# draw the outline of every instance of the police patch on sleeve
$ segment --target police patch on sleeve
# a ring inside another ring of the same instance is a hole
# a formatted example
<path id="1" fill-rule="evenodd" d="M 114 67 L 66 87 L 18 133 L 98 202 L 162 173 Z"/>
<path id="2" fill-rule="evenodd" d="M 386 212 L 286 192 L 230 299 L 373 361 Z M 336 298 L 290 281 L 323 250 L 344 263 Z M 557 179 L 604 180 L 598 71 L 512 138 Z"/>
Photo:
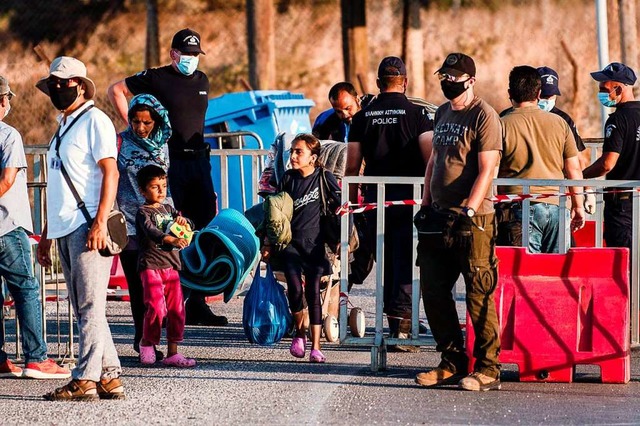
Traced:
<path id="1" fill-rule="evenodd" d="M 612 124 L 609 124 L 605 129 L 605 136 L 606 138 L 610 138 L 612 133 L 616 126 Z"/>

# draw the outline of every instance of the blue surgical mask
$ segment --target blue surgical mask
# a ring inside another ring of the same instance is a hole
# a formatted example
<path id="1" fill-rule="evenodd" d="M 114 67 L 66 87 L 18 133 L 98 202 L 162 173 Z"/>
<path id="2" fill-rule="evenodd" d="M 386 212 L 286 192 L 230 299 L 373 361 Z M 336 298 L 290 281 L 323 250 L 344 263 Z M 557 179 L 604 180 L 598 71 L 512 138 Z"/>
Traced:
<path id="1" fill-rule="evenodd" d="M 609 93 L 598 92 L 598 96 L 599 100 L 602 105 L 606 107 L 615 107 L 616 103 L 618 102 L 614 99 L 610 99 L 609 94 Z"/>
<path id="2" fill-rule="evenodd" d="M 545 111 L 549 112 L 554 108 L 555 104 L 555 99 L 540 99 L 539 98 L 538 103 L 539 108 Z"/>
<path id="3" fill-rule="evenodd" d="M 193 74 L 196 70 L 198 66 L 199 60 L 198 56 L 180 55 L 179 61 L 176 64 L 179 71 L 183 74 L 188 76 Z"/>

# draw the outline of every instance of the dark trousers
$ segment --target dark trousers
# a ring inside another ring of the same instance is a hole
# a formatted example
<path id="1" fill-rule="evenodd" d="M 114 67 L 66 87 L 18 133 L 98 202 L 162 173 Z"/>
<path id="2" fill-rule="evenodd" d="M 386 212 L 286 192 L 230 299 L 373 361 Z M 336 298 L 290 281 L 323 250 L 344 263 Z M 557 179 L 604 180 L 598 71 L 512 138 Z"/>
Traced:
<path id="1" fill-rule="evenodd" d="M 631 253 L 632 247 L 632 225 L 633 221 L 632 214 L 632 202 L 631 198 L 622 199 L 614 196 L 605 197 L 604 216 L 604 231 L 603 236 L 608 247 L 628 247 Z"/>
<path id="2" fill-rule="evenodd" d="M 384 312 L 389 316 L 411 318 L 412 274 L 413 267 L 412 258 L 413 247 L 412 242 L 413 233 L 412 210 L 411 206 L 392 206 L 387 209 L 385 218 L 384 239 Z M 369 233 L 369 239 L 374 250 L 377 243 L 376 211 L 365 212 Z M 390 330 L 394 332 L 398 330 Z"/>
<path id="3" fill-rule="evenodd" d="M 473 354 L 476 359 L 474 370 L 491 377 L 499 377 L 500 367 L 498 356 L 500 349 L 499 326 L 495 307 L 494 294 L 497 282 L 497 259 L 495 255 L 495 245 L 496 233 L 494 213 L 475 217 L 471 219 L 460 216 L 453 223 L 446 246 L 444 238 L 440 235 L 421 235 L 418 246 L 418 260 L 423 301 L 426 315 L 436 343 L 436 350 L 442 353 L 440 367 L 455 373 L 467 373 L 468 359 L 465 353 L 464 341 L 452 292 L 459 275 L 463 275 L 466 288 L 466 305 L 476 337 Z"/>
<path id="4" fill-rule="evenodd" d="M 125 277 L 127 281 L 128 289 L 129 293 L 131 310 L 134 324 L 134 347 L 137 348 L 142 337 L 143 329 L 143 323 L 146 310 L 143 295 L 143 287 L 140 276 L 137 270 L 138 256 L 138 249 L 132 250 L 126 249 L 119 255 Z"/>
<path id="5" fill-rule="evenodd" d="M 183 216 L 193 220 L 196 229 L 203 229 L 215 217 L 217 210 L 217 197 L 215 193 L 211 176 L 211 165 L 208 154 L 206 157 L 187 159 L 171 157 L 168 175 L 171 194 L 175 207 Z"/>
<path id="6" fill-rule="evenodd" d="M 185 154 L 178 155 L 174 152 L 170 152 L 169 185 L 175 207 L 183 216 L 193 220 L 196 229 L 201 229 L 210 223 L 217 213 L 217 196 L 215 192 L 211 175 L 211 166 L 208 153 L 195 155 L 191 158 Z M 189 318 L 196 319 L 212 315 L 205 301 L 205 295 L 197 291 L 193 291 L 183 288 L 184 293 L 188 298 L 186 305 L 187 314 Z"/>

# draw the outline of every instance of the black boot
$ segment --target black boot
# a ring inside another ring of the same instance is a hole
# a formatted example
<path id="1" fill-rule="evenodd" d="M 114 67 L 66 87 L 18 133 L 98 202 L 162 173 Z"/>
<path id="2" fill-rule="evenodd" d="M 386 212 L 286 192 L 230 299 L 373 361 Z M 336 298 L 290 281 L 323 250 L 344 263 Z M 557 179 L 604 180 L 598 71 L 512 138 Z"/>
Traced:
<path id="1" fill-rule="evenodd" d="M 185 305 L 186 317 L 186 325 L 226 326 L 228 323 L 226 316 L 219 316 L 214 314 L 206 303 L 204 294 L 199 292 L 192 291 L 190 296 L 187 300 Z"/>

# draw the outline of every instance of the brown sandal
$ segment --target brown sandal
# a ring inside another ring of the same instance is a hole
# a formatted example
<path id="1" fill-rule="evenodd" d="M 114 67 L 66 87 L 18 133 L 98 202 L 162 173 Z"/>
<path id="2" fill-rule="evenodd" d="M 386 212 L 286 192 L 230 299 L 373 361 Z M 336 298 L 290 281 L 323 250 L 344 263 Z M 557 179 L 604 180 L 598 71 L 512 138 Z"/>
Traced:
<path id="1" fill-rule="evenodd" d="M 121 378 L 114 378 L 110 379 L 101 379 L 97 384 L 97 392 L 100 399 L 122 400 L 126 398 L 125 397 L 124 388 L 120 379 Z"/>
<path id="2" fill-rule="evenodd" d="M 66 385 L 44 395 L 44 399 L 51 401 L 93 401 L 99 399 L 96 387 L 96 382 L 88 380 L 79 380 L 73 379 Z"/>

